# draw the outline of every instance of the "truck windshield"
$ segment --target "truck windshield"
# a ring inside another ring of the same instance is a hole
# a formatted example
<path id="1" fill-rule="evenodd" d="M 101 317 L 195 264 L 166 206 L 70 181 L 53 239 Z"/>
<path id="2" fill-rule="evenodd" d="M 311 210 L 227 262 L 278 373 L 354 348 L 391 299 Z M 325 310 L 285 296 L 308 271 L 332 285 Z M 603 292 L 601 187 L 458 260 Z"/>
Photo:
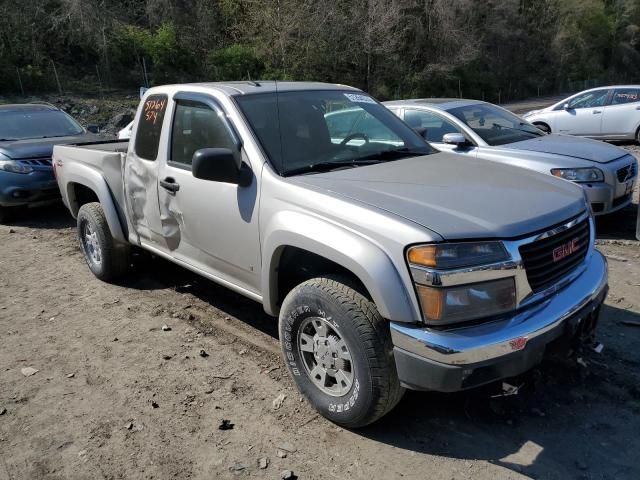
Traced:
<path id="1" fill-rule="evenodd" d="M 260 142 L 272 165 L 282 175 L 292 175 L 365 165 L 436 152 L 422 138 L 387 109 L 369 96 L 360 92 L 312 90 L 291 92 L 254 94 L 236 97 L 237 102 Z"/>
<path id="2" fill-rule="evenodd" d="M 84 132 L 83 128 L 68 115 L 63 112 L 58 110 L 28 107 L 5 111 L 0 111 L 0 139 L 13 140 L 69 136 L 79 135 Z"/>
<path id="3" fill-rule="evenodd" d="M 489 145 L 493 146 L 502 145 L 527 140 L 544 135 L 544 133 L 534 126 L 513 114 L 501 108 L 488 104 L 480 103 L 454 108 L 447 111 L 469 126 L 475 132 Z"/>

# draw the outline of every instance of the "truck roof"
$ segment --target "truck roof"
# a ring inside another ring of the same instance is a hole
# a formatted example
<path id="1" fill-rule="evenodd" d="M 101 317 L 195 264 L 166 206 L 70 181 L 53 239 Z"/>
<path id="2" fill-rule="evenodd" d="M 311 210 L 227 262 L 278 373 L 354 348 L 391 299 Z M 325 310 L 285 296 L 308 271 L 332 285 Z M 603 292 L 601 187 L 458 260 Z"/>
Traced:
<path id="1" fill-rule="evenodd" d="M 347 90 L 360 91 L 359 89 L 345 85 L 319 82 L 288 81 L 260 80 L 254 81 L 238 81 L 197 83 L 174 85 L 173 86 L 184 88 L 190 86 L 196 86 L 221 90 L 231 96 L 240 95 L 275 92 L 275 91 L 282 92 L 312 90 Z"/>

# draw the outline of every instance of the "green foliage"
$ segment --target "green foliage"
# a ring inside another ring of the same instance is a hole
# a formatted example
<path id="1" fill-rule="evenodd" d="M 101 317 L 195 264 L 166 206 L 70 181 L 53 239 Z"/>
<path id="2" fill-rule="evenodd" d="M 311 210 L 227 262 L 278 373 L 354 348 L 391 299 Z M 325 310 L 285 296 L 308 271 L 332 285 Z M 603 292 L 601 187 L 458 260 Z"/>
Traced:
<path id="1" fill-rule="evenodd" d="M 640 82 L 640 0 L 486 0 L 335 0 L 328 2 L 293 0 L 138 0 L 33 0 L 0 0 L 0 92 L 18 93 L 18 68 L 26 93 L 57 89 L 51 62 L 56 64 L 63 88 L 96 90 L 99 77 L 102 87 L 134 88 L 144 83 L 143 64 L 146 64 L 150 84 L 208 80 L 277 79 L 327 81 L 353 85 L 367 90 L 380 98 L 430 96 L 465 96 L 497 101 L 558 92 L 605 82 Z"/>
<path id="2" fill-rule="evenodd" d="M 253 48 L 245 45 L 235 44 L 228 47 L 212 51 L 207 58 L 207 71 L 211 80 L 219 81 L 226 80 L 253 80 L 263 78 L 264 66 L 262 62 L 257 58 Z"/>

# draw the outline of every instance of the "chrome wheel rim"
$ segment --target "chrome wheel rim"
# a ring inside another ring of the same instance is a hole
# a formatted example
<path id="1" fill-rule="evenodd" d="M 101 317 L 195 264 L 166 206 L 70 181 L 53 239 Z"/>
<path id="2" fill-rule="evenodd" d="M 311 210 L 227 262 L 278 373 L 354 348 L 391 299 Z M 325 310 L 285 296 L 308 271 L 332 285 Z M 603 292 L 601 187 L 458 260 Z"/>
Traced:
<path id="1" fill-rule="evenodd" d="M 323 392 L 332 396 L 344 396 L 350 391 L 354 380 L 354 368 L 347 344 L 333 325 L 325 319 L 320 317 L 310 317 L 303 321 L 298 332 L 298 344 L 306 371 L 312 382 Z"/>
<path id="2" fill-rule="evenodd" d="M 96 232 L 93 230 L 88 222 L 83 225 L 82 239 L 84 250 L 88 258 L 94 265 L 99 266 L 102 260 L 101 250 Z"/>

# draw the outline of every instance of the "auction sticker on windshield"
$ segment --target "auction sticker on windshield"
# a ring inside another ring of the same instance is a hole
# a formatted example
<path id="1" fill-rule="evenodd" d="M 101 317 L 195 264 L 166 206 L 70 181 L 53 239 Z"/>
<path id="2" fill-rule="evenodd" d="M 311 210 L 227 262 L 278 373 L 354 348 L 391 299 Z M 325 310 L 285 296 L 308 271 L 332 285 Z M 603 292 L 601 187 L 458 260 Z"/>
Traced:
<path id="1" fill-rule="evenodd" d="M 376 104 L 376 102 L 370 97 L 365 95 L 355 94 L 350 94 L 346 93 L 344 94 L 351 102 L 358 103 L 363 103 Z"/>

